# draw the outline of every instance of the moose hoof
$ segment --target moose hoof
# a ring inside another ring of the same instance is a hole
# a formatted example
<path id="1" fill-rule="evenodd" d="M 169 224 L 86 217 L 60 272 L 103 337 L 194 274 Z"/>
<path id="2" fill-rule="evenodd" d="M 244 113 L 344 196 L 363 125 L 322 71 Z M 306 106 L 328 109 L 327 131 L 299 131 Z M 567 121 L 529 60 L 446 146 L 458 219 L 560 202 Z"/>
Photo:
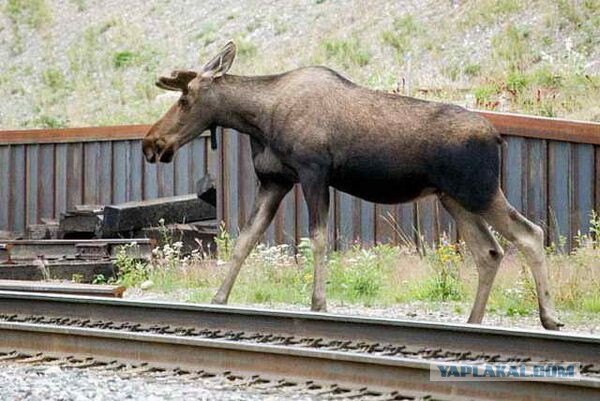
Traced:
<path id="1" fill-rule="evenodd" d="M 542 324 L 545 329 L 550 330 L 560 330 L 560 326 L 561 328 L 565 325 L 556 318 L 552 316 L 542 316 L 541 319 Z"/>
<path id="2" fill-rule="evenodd" d="M 326 302 L 313 302 L 311 307 L 311 311 L 316 312 L 327 312 Z"/>
<path id="3" fill-rule="evenodd" d="M 211 303 L 214 304 L 220 305 L 224 305 L 227 303 L 227 299 L 224 297 L 217 295 L 212 299 Z"/>

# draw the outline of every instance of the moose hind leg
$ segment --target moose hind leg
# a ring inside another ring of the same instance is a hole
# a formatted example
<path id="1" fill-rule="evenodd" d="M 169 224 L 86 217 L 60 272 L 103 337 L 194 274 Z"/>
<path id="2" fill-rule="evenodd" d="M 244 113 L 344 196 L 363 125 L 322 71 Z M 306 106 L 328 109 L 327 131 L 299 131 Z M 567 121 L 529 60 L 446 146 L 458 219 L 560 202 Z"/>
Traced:
<path id="1" fill-rule="evenodd" d="M 288 193 L 293 184 L 285 184 L 266 182 L 261 181 L 259 187 L 255 202 L 254 208 L 248 221 L 238 237 L 229 264 L 229 270 L 226 277 L 212 301 L 212 303 L 219 304 L 223 304 L 227 303 L 230 293 L 244 261 L 265 231 L 268 226 L 271 222 L 284 196 Z"/>
<path id="2" fill-rule="evenodd" d="M 452 216 L 456 222 L 458 229 L 474 258 L 478 271 L 478 286 L 476 295 L 468 323 L 480 324 L 484 316 L 486 306 L 493 283 L 504 254 L 503 250 L 494 237 L 484 220 L 479 216 L 468 211 L 455 201 L 446 196 L 440 198 L 444 206 Z"/>
<path id="3" fill-rule="evenodd" d="M 523 253 L 530 268 L 535 282 L 538 299 L 540 317 L 542 325 L 549 330 L 558 330 L 563 324 L 557 319 L 553 301 L 551 296 L 544 251 L 544 233 L 542 229 L 527 219 L 509 204 L 500 189 L 487 209 L 482 216 L 503 236 L 510 241 L 515 243 L 519 250 Z"/>
<path id="4" fill-rule="evenodd" d="M 311 309 L 313 311 L 325 312 L 327 308 L 326 303 L 326 265 L 327 239 L 327 221 L 329 206 L 329 191 L 328 186 L 321 181 L 316 176 L 302 182 L 302 187 L 308 208 L 309 218 L 309 229 L 312 245 L 314 264 L 313 291 Z"/>

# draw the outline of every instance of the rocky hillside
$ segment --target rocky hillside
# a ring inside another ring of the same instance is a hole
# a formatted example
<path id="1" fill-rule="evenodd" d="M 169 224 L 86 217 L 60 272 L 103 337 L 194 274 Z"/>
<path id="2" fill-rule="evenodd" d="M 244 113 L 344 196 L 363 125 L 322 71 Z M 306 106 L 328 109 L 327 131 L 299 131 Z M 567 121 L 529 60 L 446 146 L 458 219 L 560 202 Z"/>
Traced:
<path id="1" fill-rule="evenodd" d="M 419 97 L 454 102 L 471 107 L 600 121 L 600 0 L 377 0 L 294 0 L 288 1 L 260 0 L 200 2 L 193 0 L 0 0 L 0 128 L 53 127 L 150 122 L 166 109 L 173 98 L 153 86 L 156 75 L 178 68 L 197 68 L 228 39 L 234 38 L 240 51 L 232 73 L 245 74 L 274 73 L 304 65 L 323 64 L 333 67 L 355 81 L 373 88 L 397 91 Z"/>

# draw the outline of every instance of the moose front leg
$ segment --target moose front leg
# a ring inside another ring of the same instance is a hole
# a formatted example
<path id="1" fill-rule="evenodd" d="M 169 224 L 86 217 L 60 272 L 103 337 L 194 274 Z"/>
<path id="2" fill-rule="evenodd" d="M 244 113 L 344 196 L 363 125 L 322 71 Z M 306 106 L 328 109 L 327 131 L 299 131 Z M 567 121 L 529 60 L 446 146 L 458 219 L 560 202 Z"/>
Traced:
<path id="1" fill-rule="evenodd" d="M 303 182 L 302 186 L 308 209 L 309 217 L 309 229 L 312 245 L 314 261 L 314 267 L 313 290 L 311 311 L 326 312 L 326 270 L 325 259 L 327 248 L 327 222 L 329 206 L 329 190 L 327 185 L 318 181 Z"/>
<path id="2" fill-rule="evenodd" d="M 226 304 L 233 286 L 243 263 L 266 229 L 271 222 L 284 196 L 289 192 L 292 187 L 291 183 L 260 182 L 253 211 L 248 221 L 238 237 L 229 264 L 229 270 L 225 279 L 212 301 L 215 304 Z"/>

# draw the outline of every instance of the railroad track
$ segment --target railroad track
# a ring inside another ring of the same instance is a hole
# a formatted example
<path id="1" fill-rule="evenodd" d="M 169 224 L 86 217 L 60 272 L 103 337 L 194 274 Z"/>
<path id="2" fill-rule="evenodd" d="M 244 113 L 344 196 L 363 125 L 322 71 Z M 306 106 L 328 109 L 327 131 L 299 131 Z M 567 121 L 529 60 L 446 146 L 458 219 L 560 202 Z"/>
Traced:
<path id="1" fill-rule="evenodd" d="M 243 382 L 263 386 L 297 386 L 327 393 L 333 397 L 376 399 L 427 399 L 596 400 L 600 399 L 600 338 L 595 337 L 523 330 L 498 329 L 480 326 L 421 322 L 214 306 L 148 302 L 69 296 L 0 292 L 0 350 L 6 359 L 51 358 L 92 358 L 93 363 L 103 366 L 117 363 L 146 364 L 154 369 L 193 374 L 233 375 Z M 579 362 L 581 369 L 580 380 L 543 381 L 519 379 L 508 382 L 492 381 L 462 381 L 442 382 L 429 380 L 431 366 L 461 366 L 478 363 L 542 362 L 557 361 Z"/>

